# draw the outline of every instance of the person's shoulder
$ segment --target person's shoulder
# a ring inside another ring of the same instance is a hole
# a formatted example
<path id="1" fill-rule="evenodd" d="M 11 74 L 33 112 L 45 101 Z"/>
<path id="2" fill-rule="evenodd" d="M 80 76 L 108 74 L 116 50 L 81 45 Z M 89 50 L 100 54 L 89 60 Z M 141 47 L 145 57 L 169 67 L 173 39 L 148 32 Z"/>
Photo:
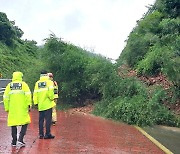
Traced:
<path id="1" fill-rule="evenodd" d="M 22 81 L 22 84 L 28 84 L 24 81 Z"/>
<path id="2" fill-rule="evenodd" d="M 53 80 L 52 82 L 49 78 L 48 80 L 44 80 L 48 83 L 53 84 Z"/>
<path id="3" fill-rule="evenodd" d="M 35 82 L 37 83 L 42 81 L 43 80 L 39 79 Z"/>
<path id="4" fill-rule="evenodd" d="M 29 85 L 24 81 L 22 81 L 23 86 L 24 85 L 28 85 L 27 86 Z"/>
<path id="5" fill-rule="evenodd" d="M 7 84 L 6 86 L 7 87 L 5 88 L 10 87 L 10 84 L 13 82 L 11 82 Z"/>

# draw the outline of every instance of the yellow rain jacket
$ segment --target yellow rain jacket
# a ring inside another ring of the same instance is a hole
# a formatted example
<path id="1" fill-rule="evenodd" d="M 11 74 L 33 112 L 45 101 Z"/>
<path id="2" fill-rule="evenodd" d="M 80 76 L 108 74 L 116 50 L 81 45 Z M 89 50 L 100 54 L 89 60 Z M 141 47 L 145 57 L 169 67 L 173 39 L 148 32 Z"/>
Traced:
<path id="1" fill-rule="evenodd" d="M 55 102 L 53 101 L 54 99 L 54 89 L 53 82 L 51 80 L 50 81 L 48 76 L 41 76 L 39 81 L 36 82 L 34 90 L 33 99 L 35 105 L 38 104 L 38 109 L 39 111 L 43 111 L 51 108 L 55 106 Z"/>
<path id="2" fill-rule="evenodd" d="M 10 126 L 15 126 L 22 125 L 30 123 L 29 108 L 32 104 L 31 95 L 30 89 L 26 83 L 22 81 L 23 74 L 20 72 L 14 72 L 13 75 L 12 82 L 7 85 L 3 96 L 3 99 L 5 111 L 9 112 L 8 113 L 8 118 L 7 125 Z"/>

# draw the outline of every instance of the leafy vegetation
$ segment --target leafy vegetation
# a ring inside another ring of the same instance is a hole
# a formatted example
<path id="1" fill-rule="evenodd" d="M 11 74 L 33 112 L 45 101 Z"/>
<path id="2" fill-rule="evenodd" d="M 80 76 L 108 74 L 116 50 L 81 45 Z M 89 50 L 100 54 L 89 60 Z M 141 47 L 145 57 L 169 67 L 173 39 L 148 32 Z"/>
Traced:
<path id="1" fill-rule="evenodd" d="M 15 22 L 9 21 L 5 13 L 0 12 L 0 56 L 1 54 L 0 63 L 0 72 L 3 74 L 3 78 L 11 78 L 14 71 L 22 71 L 24 74 L 24 79 L 30 84 L 31 90 L 33 87 L 35 82 L 34 77 L 38 75 L 35 74 L 37 73 L 36 68 L 37 70 L 40 68 L 39 63 L 37 59 L 38 48 L 35 41 L 26 40 L 22 40 L 20 39 L 23 34 L 23 31 L 15 25 Z M 39 66 L 37 67 L 33 67 L 37 65 Z"/>
<path id="2" fill-rule="evenodd" d="M 100 115 L 106 118 L 109 118 L 122 121 L 127 123 L 130 124 L 134 124 L 142 126 L 159 124 L 162 125 L 166 125 L 175 126 L 179 127 L 179 119 L 175 117 L 175 115 L 164 106 L 162 104 L 162 100 L 166 98 L 165 91 L 162 89 L 156 89 L 150 96 L 146 87 L 140 85 L 138 84 L 142 84 L 138 81 L 134 81 L 134 83 L 130 85 L 128 89 L 125 89 L 123 94 L 122 95 L 112 99 L 107 99 L 103 100 L 96 104 L 95 109 L 93 112 L 96 115 Z M 123 86 L 127 86 L 127 84 L 126 84 Z M 124 84 L 122 82 L 121 85 L 122 85 Z"/>
<path id="3" fill-rule="evenodd" d="M 46 40 L 45 46 L 43 50 L 44 60 L 47 65 L 46 67 L 53 72 L 56 80 L 60 83 L 61 93 L 60 97 L 63 102 L 67 102 L 76 105 L 82 105 L 86 99 L 93 99 L 95 98 L 100 99 L 102 95 L 101 90 L 102 92 L 103 83 L 107 81 L 110 75 L 109 71 L 113 68 L 111 62 L 107 60 L 103 57 L 99 55 L 96 55 L 86 51 L 79 47 L 64 42 L 53 34 Z"/>
<path id="4" fill-rule="evenodd" d="M 160 74 L 164 74 L 173 84 L 169 89 L 160 89 L 155 86 L 152 87 L 144 84 L 137 79 L 132 79 L 131 77 L 120 75 L 121 79 L 120 79 L 115 76 L 111 76 L 111 82 L 106 84 L 104 94 L 103 92 L 104 99 L 97 103 L 94 112 L 94 114 L 103 116 L 109 118 L 120 120 L 130 124 L 145 125 L 162 124 L 166 125 L 179 126 L 179 120 L 169 109 L 164 103 L 179 105 L 180 95 L 179 96 L 180 86 L 180 58 L 179 49 L 180 18 L 179 13 L 180 3 L 179 1 L 165 0 L 157 0 L 154 5 L 149 8 L 148 12 L 138 21 L 136 26 L 129 35 L 126 46 L 117 61 L 117 68 L 125 64 L 129 65 L 133 69 L 137 70 L 137 77 L 146 76 L 144 77 L 153 76 L 157 76 Z M 122 71 L 126 73 L 126 70 Z"/>
<path id="5" fill-rule="evenodd" d="M 142 19 L 137 22 L 137 25 L 130 34 L 126 46 L 118 60 L 119 61 L 125 61 L 128 65 L 132 67 L 138 71 L 139 75 L 156 75 L 161 72 L 167 76 L 174 84 L 174 85 L 179 87 L 180 83 L 180 53 L 179 55 L 180 48 L 179 42 L 180 30 L 180 17 L 178 13 L 180 6 L 180 2 L 175 0 L 176 1 L 168 0 L 157 0 L 155 4 L 151 7 L 149 9 L 148 13 L 144 15 Z"/>

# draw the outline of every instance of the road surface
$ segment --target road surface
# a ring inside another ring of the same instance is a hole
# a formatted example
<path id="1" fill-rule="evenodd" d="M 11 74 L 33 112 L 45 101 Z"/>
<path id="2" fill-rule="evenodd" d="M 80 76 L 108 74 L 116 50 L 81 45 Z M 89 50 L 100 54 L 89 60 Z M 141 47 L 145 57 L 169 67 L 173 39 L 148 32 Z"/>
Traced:
<path id="1" fill-rule="evenodd" d="M 88 114 L 75 113 L 58 111 L 58 121 L 56 126 L 52 126 L 51 130 L 53 135 L 55 135 L 55 139 L 48 140 L 40 139 L 38 137 L 38 111 L 35 109 L 30 112 L 32 121 L 28 128 L 24 141 L 26 143 L 26 147 L 21 148 L 11 147 L 11 140 L 10 127 L 7 127 L 6 123 L 7 117 L 7 113 L 4 111 L 2 103 L 0 106 L 0 153 L 5 154 L 13 153 L 24 154 L 82 154 L 129 154 L 127 153 L 134 154 L 140 153 L 153 154 L 163 154 L 164 152 L 133 126 L 128 125 L 123 123 L 115 122 L 98 117 L 93 116 Z"/>

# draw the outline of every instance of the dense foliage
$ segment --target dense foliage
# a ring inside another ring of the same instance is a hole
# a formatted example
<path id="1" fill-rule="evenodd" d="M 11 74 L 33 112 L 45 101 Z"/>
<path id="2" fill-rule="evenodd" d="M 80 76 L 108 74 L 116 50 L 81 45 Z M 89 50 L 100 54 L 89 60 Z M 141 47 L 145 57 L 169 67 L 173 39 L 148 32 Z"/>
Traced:
<path id="1" fill-rule="evenodd" d="M 143 18 L 137 22 L 137 25 L 130 34 L 126 46 L 118 60 L 119 62 L 124 61 L 130 66 L 138 70 L 139 75 L 156 75 L 161 72 L 167 76 L 174 84 L 179 90 L 180 86 L 180 11 L 179 13 L 180 7 L 180 1 L 176 0 L 157 0 L 153 6 L 149 8 L 149 11 L 145 14 Z"/>
<path id="2" fill-rule="evenodd" d="M 30 85 L 31 89 L 33 88 L 36 74 L 36 68 L 37 70 L 40 68 L 39 63 L 37 59 L 38 48 L 35 41 L 25 40 L 21 40 L 21 36 L 23 35 L 23 31 L 15 25 L 15 22 L 9 21 L 5 13 L 0 12 L 0 63 L 0 73 L 2 73 L 4 79 L 5 78 L 11 78 L 14 71 L 22 71 L 24 74 L 24 78 Z M 33 67 L 37 65 L 39 67 Z"/>
<path id="3" fill-rule="evenodd" d="M 23 35 L 23 31 L 19 28 L 16 25 L 15 27 L 15 22 L 13 21 L 9 21 L 9 20 L 6 15 L 5 13 L 0 12 L 0 41 L 4 43 L 9 46 L 13 46 L 13 44 L 15 40 L 19 40 L 19 38 Z"/>
<path id="4" fill-rule="evenodd" d="M 180 125 L 179 121 L 167 107 L 163 105 L 164 102 L 173 103 L 179 103 L 180 95 L 180 21 L 180 1 L 176 0 L 157 0 L 154 5 L 150 7 L 147 13 L 138 21 L 136 26 L 129 35 L 126 46 L 117 61 L 117 67 L 126 64 L 137 71 L 139 76 L 156 76 L 163 73 L 173 84 L 168 90 L 154 87 L 149 87 L 140 82 L 136 79 L 132 79 L 127 77 L 120 79 L 115 76 L 111 76 L 111 83 L 106 83 L 107 85 L 103 94 L 105 98 L 98 103 L 94 111 L 94 114 L 103 116 L 109 118 L 120 120 L 131 124 L 146 125 L 161 124 L 177 126 Z"/>
<path id="5" fill-rule="evenodd" d="M 54 75 L 60 86 L 61 90 L 61 94 L 60 96 L 63 102 L 73 103 L 75 105 L 83 105 L 86 99 L 100 99 L 102 96 L 102 91 L 103 83 L 107 81 L 111 75 L 112 63 L 105 58 L 99 55 L 96 55 L 92 53 L 88 52 L 81 48 L 64 42 L 52 34 L 46 41 L 45 46 L 42 52 L 44 56 L 43 58 L 46 63 L 48 69 L 52 71 Z"/>
<path id="6" fill-rule="evenodd" d="M 136 79 L 134 78 L 125 78 L 127 79 L 123 79 L 119 80 L 120 79 L 113 80 L 114 85 L 109 83 L 106 88 L 107 88 L 109 96 L 105 99 L 101 100 L 100 102 L 95 105 L 95 110 L 92 112 L 96 115 L 100 115 L 104 117 L 122 121 L 127 123 L 130 124 L 134 124 L 142 126 L 158 124 L 162 125 L 166 125 L 175 126 L 179 127 L 180 122 L 178 118 L 166 107 L 161 103 L 168 98 L 167 97 L 166 93 L 167 94 L 163 89 L 159 87 L 154 89 L 151 93 L 149 93 L 148 88 L 142 83 Z"/>

